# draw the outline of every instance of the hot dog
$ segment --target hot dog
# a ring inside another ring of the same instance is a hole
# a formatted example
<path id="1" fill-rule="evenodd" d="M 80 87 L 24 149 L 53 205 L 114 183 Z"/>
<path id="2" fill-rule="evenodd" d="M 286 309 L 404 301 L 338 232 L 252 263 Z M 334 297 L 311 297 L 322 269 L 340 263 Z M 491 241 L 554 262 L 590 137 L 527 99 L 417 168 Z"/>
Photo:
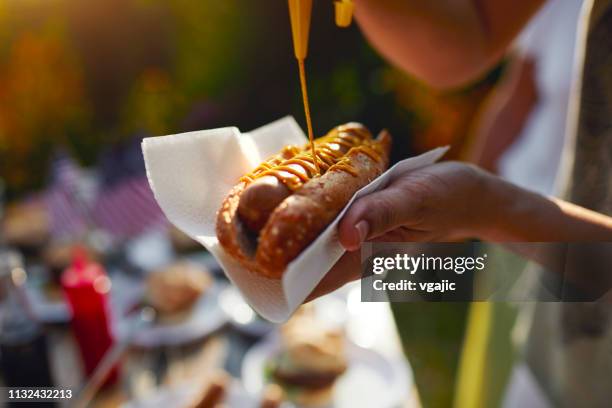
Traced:
<path id="1" fill-rule="evenodd" d="M 286 198 L 292 194 L 292 189 L 282 182 L 283 179 L 273 175 L 267 175 L 256 179 L 247 187 L 241 196 L 238 208 L 238 215 L 248 228 L 257 232 L 262 229 L 273 210 Z M 305 167 L 301 164 L 295 163 L 290 163 L 285 165 L 290 173 L 281 171 L 282 177 L 290 177 L 297 174 L 300 177 L 312 178 L 315 169 L 311 167 Z M 352 147 L 350 143 L 338 145 L 337 150 L 339 153 L 344 154 Z M 358 126 L 350 124 L 345 131 L 349 133 L 356 132 L 365 130 Z M 293 150 L 295 154 L 309 155 L 309 149 L 304 150 Z M 324 146 L 326 138 L 321 141 L 316 141 L 315 145 Z M 319 150 L 318 156 L 322 154 Z"/>
<path id="2" fill-rule="evenodd" d="M 351 123 L 332 129 L 327 135 L 315 141 L 316 154 L 321 174 L 317 173 L 309 144 L 301 147 L 289 146 L 264 162 L 250 173 L 242 177 L 225 199 L 217 217 L 217 235 L 220 243 L 227 252 L 249 270 L 270 278 L 279 279 L 289 262 L 296 258 L 322 231 L 337 215 L 356 191 L 378 176 L 387 168 L 391 137 L 385 130 L 375 140 L 363 124 Z"/>

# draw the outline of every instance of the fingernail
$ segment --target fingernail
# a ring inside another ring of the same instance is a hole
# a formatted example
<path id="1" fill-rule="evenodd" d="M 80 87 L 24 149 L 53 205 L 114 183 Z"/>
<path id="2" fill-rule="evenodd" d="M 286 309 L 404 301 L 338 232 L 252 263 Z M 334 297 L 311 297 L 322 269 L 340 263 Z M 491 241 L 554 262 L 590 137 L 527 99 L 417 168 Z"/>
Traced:
<path id="1" fill-rule="evenodd" d="M 369 225 L 367 221 L 363 220 L 358 222 L 355 226 L 358 232 L 359 236 L 359 244 L 363 243 L 366 239 L 368 235 L 369 231 Z"/>

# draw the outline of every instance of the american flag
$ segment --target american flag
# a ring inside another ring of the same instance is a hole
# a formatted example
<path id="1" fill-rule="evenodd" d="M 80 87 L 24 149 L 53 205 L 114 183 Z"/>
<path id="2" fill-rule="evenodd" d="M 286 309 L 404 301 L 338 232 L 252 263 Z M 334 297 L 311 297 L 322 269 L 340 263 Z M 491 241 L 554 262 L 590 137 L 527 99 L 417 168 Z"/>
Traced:
<path id="1" fill-rule="evenodd" d="M 155 200 L 146 176 L 135 176 L 122 181 L 100 192 L 93 211 L 94 218 L 98 226 L 116 236 L 125 237 L 134 236 L 151 229 L 166 226 L 166 219 Z"/>
<path id="2" fill-rule="evenodd" d="M 100 157 L 98 168 L 101 184 L 99 193 L 93 211 L 94 217 L 98 225 L 116 236 L 125 237 L 135 236 L 146 231 L 167 226 L 167 221 L 158 205 L 150 188 L 146 175 L 144 160 L 141 149 L 141 143 L 144 135 L 137 135 L 121 145 L 109 147 Z"/>
<path id="3" fill-rule="evenodd" d="M 140 148 L 140 137 L 133 143 L 115 148 L 104 153 L 96 170 L 97 188 L 92 198 L 82 194 L 82 189 L 87 173 L 66 153 L 59 154 L 52 162 L 51 172 L 52 176 L 50 187 L 45 194 L 45 198 L 52 222 L 52 233 L 56 236 L 74 236 L 90 228 L 100 228 L 119 238 L 128 238 L 156 228 L 164 228 L 168 225 L 166 219 L 156 202 L 147 180 Z"/>
<path id="4" fill-rule="evenodd" d="M 51 162 L 51 175 L 50 186 L 44 195 L 44 200 L 50 215 L 51 227 L 51 231 L 54 237 L 60 237 L 74 236 L 84 231 L 87 227 L 86 216 L 86 208 L 83 203 L 79 202 L 77 193 L 79 182 L 82 177 L 82 171 L 78 164 L 65 151 L 59 151 Z"/>

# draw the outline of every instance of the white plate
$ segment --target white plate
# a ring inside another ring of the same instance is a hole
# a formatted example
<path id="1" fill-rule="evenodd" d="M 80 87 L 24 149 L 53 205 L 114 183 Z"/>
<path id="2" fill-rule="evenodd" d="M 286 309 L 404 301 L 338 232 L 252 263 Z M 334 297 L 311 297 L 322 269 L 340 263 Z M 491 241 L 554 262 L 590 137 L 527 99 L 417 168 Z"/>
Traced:
<path id="1" fill-rule="evenodd" d="M 214 283 L 198 300 L 192 307 L 188 314 L 177 321 L 157 321 L 151 326 L 144 328 L 133 334 L 130 343 L 137 346 L 146 347 L 151 347 L 163 345 L 177 345 L 187 343 L 205 337 L 221 328 L 227 321 L 227 316 L 219 306 L 219 295 L 225 285 Z M 132 319 L 124 318 L 118 323 L 116 331 L 119 338 L 124 338 L 129 335 Z"/>
<path id="2" fill-rule="evenodd" d="M 195 396 L 197 389 L 197 385 L 189 384 L 184 384 L 179 386 L 162 388 L 144 398 L 130 401 L 121 405 L 121 408 L 161 408 L 180 407 L 187 406 Z M 258 408 L 258 402 L 256 398 L 245 391 L 238 381 L 233 381 L 223 402 L 223 406 L 231 408 Z"/>
<path id="3" fill-rule="evenodd" d="M 338 408 L 369 408 L 373 407 L 382 408 L 397 407 L 409 399 L 410 387 L 410 377 L 408 367 L 405 361 L 401 360 L 394 361 L 377 352 L 360 347 L 348 341 L 347 346 L 348 369 L 338 380 L 335 386 L 333 400 L 331 406 Z M 242 378 L 245 389 L 250 393 L 256 395 L 261 391 L 265 383 L 264 372 L 267 362 L 278 353 L 280 346 L 278 337 L 272 336 L 256 345 L 247 352 L 243 361 L 242 370 Z"/>

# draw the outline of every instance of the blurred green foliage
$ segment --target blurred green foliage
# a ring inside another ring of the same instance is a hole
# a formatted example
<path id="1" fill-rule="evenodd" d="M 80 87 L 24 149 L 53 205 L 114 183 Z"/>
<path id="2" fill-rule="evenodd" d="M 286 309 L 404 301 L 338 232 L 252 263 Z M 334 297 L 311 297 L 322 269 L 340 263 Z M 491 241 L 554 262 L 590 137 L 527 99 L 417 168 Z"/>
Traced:
<path id="1" fill-rule="evenodd" d="M 45 0 L 0 1 L 0 177 L 7 180 L 10 195 L 44 186 L 49 158 L 55 147 L 64 146 L 86 164 L 93 164 L 103 148 L 136 135 L 156 135 L 229 125 L 250 129 L 288 114 L 293 115 L 304 125 L 296 63 L 293 56 L 286 1 L 193 0 Z M 314 3 L 307 69 L 315 134 L 320 135 L 339 123 L 354 120 L 363 122 L 375 132 L 386 127 L 396 136 L 392 159 L 398 160 L 412 152 L 415 138 L 426 142 L 414 145 L 421 149 L 457 141 L 458 133 L 465 133 L 474 102 L 484 95 L 483 91 L 456 93 L 450 97 L 434 92 L 387 66 L 368 45 L 355 25 L 347 29 L 338 29 L 333 22 L 332 1 Z"/>
<path id="2" fill-rule="evenodd" d="M 286 1 L 246 2 L 239 0 L 177 0 L 170 2 L 159 0 L 51 0 L 45 1 L 0 2 L 0 176 L 7 180 L 11 194 L 44 185 L 49 156 L 57 146 L 64 146 L 86 164 L 94 163 L 101 148 L 138 134 L 156 135 L 226 125 L 236 125 L 246 130 L 291 113 L 303 124 L 303 116 L 295 61 L 293 57 Z M 341 31 L 333 23 L 332 5 L 319 2 L 314 7 L 308 73 L 315 131 L 320 135 L 339 123 L 351 120 L 363 120 L 375 130 L 384 126 L 406 128 L 405 115 L 397 115 L 392 87 L 381 86 L 380 79 L 389 69 L 367 45 L 355 27 Z"/>

